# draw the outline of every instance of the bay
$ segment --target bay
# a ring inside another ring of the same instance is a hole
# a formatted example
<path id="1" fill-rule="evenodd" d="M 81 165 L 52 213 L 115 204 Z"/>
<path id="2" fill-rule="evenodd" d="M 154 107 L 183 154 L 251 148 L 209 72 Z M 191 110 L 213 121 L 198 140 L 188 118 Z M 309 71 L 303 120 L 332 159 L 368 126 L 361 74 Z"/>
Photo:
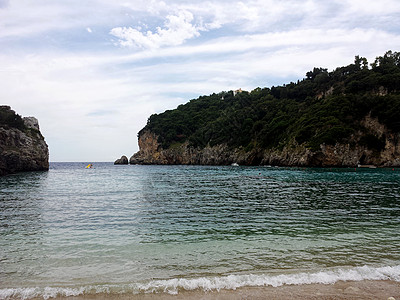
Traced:
<path id="1" fill-rule="evenodd" d="M 264 167 L 204 166 L 115 166 L 111 163 L 94 163 L 94 169 L 85 169 L 86 163 L 51 163 L 49 172 L 21 173 L 0 178 L 0 299 L 15 297 L 27 298 L 94 293 L 135 293 L 158 292 L 177 293 L 181 290 L 233 288 L 244 286 L 319 283 L 331 283 L 340 280 L 400 280 L 400 172 L 396 169 L 307 169 Z"/>

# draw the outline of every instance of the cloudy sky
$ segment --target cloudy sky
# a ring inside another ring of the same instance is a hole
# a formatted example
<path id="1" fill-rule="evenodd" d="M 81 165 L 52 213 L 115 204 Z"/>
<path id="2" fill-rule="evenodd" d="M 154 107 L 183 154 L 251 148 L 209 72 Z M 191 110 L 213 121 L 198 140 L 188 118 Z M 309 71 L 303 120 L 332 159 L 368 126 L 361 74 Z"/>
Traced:
<path id="1" fill-rule="evenodd" d="M 269 87 L 301 79 L 314 67 L 334 68 L 352 63 L 356 54 L 365 57 L 371 62 L 388 50 L 400 51 L 400 0 L 250 0 L 234 1 L 146 0 L 0 0 L 0 103 L 9 105 L 22 116 L 36 116 L 50 149 L 50 161 L 112 161 L 124 154 L 129 157 L 138 150 L 137 133 L 145 124 L 150 114 L 159 113 L 202 95 L 241 88 L 249 91 L 257 87 Z"/>

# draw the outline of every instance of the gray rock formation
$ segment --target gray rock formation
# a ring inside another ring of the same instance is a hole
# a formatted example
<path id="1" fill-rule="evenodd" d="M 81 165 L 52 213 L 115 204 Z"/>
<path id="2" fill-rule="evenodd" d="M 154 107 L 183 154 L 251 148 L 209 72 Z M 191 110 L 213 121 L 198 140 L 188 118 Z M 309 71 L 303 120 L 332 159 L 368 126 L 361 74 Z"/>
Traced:
<path id="1" fill-rule="evenodd" d="M 26 127 L 40 131 L 38 120 L 34 117 L 23 117 L 23 120 Z"/>
<path id="2" fill-rule="evenodd" d="M 153 133 L 145 130 L 139 137 L 139 151 L 130 158 L 130 164 L 173 164 L 196 165 L 230 165 L 235 162 L 241 165 L 265 165 L 288 166 L 311 167 L 355 167 L 359 165 L 373 165 L 383 167 L 400 167 L 400 138 L 399 134 L 391 132 L 375 118 L 368 116 L 363 120 L 362 125 L 366 131 L 380 138 L 384 138 L 385 145 L 383 149 L 379 151 L 371 149 L 359 142 L 364 133 L 361 131 L 352 136 L 352 141 L 347 144 L 338 143 L 334 145 L 329 145 L 321 144 L 319 151 L 312 151 L 304 145 L 299 145 L 294 141 L 285 146 L 283 149 L 257 149 L 247 152 L 242 148 L 230 148 L 225 144 L 216 145 L 212 147 L 208 146 L 202 149 L 192 147 L 186 142 L 177 147 L 169 149 L 163 149 L 158 142 L 158 137 Z"/>
<path id="3" fill-rule="evenodd" d="M 121 156 L 121 158 L 116 160 L 114 163 L 114 165 L 127 165 L 128 163 L 128 158 L 125 156 Z"/>
<path id="4" fill-rule="evenodd" d="M 49 169 L 49 156 L 48 147 L 42 135 L 39 130 L 38 120 L 33 117 L 27 117 L 22 119 L 8 106 L 0 106 L 0 175 L 6 175 L 12 173 L 23 171 L 40 171 Z"/>

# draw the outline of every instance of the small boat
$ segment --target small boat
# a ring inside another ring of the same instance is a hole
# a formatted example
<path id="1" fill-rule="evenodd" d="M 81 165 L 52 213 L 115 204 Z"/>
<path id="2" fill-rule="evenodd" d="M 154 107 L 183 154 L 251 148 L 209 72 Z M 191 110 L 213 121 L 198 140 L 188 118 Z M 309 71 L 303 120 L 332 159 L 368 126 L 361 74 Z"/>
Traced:
<path id="1" fill-rule="evenodd" d="M 86 167 L 86 169 L 92 168 L 94 166 L 92 164 L 88 164 Z"/>
<path id="2" fill-rule="evenodd" d="M 358 164 L 358 168 L 369 168 L 373 169 L 378 168 L 374 165 L 364 165 Z"/>
<path id="3" fill-rule="evenodd" d="M 231 166 L 239 166 L 239 164 L 237 163 L 232 163 Z"/>

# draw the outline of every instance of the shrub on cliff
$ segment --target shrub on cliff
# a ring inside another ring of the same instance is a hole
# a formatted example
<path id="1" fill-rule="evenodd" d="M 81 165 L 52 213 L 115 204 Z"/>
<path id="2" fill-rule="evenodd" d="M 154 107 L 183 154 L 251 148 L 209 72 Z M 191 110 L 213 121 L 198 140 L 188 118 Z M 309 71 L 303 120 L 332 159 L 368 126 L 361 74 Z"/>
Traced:
<path id="1" fill-rule="evenodd" d="M 21 130 L 25 129 L 24 121 L 23 120 L 21 116 L 17 114 L 8 106 L 0 106 L 0 127 L 7 127 L 16 128 Z"/>

